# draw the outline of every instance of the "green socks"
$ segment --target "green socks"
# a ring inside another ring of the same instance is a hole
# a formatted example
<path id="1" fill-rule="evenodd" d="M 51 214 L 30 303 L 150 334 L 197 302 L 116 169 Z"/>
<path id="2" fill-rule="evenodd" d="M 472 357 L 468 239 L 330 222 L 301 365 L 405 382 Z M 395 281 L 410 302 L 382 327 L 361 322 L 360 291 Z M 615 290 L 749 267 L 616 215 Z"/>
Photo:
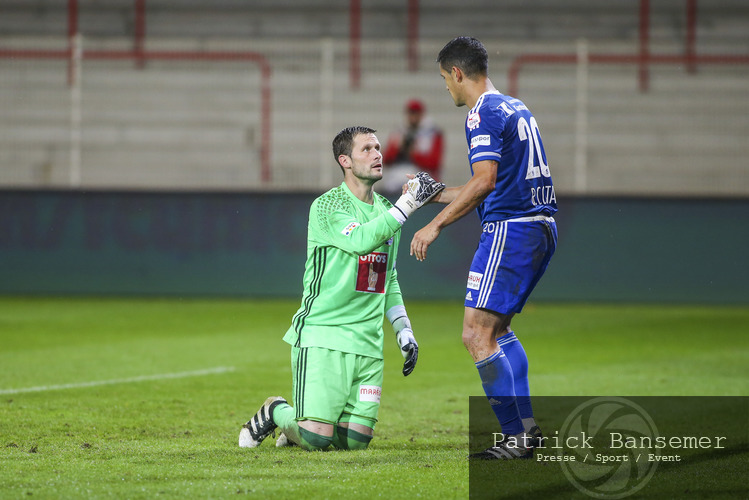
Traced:
<path id="1" fill-rule="evenodd" d="M 310 451 L 316 451 L 324 449 L 328 447 L 333 439 L 332 437 L 323 436 L 312 432 L 302 428 L 298 425 L 294 408 L 287 404 L 278 405 L 274 410 L 272 417 L 277 426 L 283 431 L 289 440 L 299 445 L 304 449 Z"/>
<path id="2" fill-rule="evenodd" d="M 298 426 L 301 439 L 299 444 L 304 449 L 308 451 L 320 451 L 326 449 L 331 443 L 334 437 L 323 436 L 312 432 Z"/>
<path id="3" fill-rule="evenodd" d="M 360 433 L 360 432 L 347 428 L 336 426 L 336 431 L 332 443 L 335 448 L 345 450 L 359 450 L 366 449 L 372 439 L 372 436 Z"/>
<path id="4" fill-rule="evenodd" d="M 297 422 L 294 408 L 287 404 L 281 404 L 274 409 L 272 417 L 277 426 L 283 431 L 289 440 L 300 445 L 304 449 L 310 451 L 317 451 L 325 449 L 332 443 L 335 448 L 345 450 L 357 450 L 366 449 L 373 437 L 347 428 L 341 427 L 336 425 L 334 435 L 330 437 L 317 434 L 300 427 Z"/>

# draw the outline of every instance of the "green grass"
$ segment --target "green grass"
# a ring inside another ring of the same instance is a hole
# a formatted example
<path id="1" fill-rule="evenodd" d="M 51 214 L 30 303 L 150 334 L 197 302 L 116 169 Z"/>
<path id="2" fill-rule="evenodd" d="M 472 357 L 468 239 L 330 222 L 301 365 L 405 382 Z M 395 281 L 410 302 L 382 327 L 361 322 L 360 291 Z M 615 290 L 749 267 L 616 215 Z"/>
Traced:
<path id="1" fill-rule="evenodd" d="M 290 396 L 291 377 L 288 347 L 281 339 L 299 302 L 295 301 L 44 298 L 0 297 L 0 498 L 217 498 L 261 495 L 266 498 L 468 498 L 468 396 L 482 394 L 478 376 L 461 342 L 462 306 L 459 302 L 407 304 L 420 346 L 420 360 L 413 375 L 405 378 L 400 374 L 401 361 L 394 339 L 386 344 L 386 370 L 380 418 L 372 444 L 367 451 L 309 453 L 296 449 L 276 449 L 270 440 L 254 451 L 236 447 L 237 431 L 268 395 Z M 646 305 L 531 304 L 512 322 L 531 359 L 531 389 L 536 395 L 749 395 L 749 350 L 746 339 L 749 308 Z M 186 372 L 221 367 L 232 368 L 229 372 L 179 378 L 135 381 L 86 387 L 17 392 L 11 390 Z"/>

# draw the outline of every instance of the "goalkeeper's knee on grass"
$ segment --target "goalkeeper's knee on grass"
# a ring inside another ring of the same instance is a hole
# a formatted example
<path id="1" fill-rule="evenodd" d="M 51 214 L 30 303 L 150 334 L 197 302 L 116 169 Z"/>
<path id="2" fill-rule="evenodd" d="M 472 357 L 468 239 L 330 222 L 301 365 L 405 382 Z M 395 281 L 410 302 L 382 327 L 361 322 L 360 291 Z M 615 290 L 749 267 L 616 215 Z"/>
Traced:
<path id="1" fill-rule="evenodd" d="M 307 451 L 320 451 L 325 449 L 333 442 L 334 436 L 324 436 L 310 431 L 301 427 L 299 428 L 300 440 L 300 446 Z"/>
<path id="2" fill-rule="evenodd" d="M 274 421 L 290 441 L 297 444 L 302 448 L 308 451 L 320 451 L 326 449 L 332 444 L 336 449 L 347 450 L 353 450 L 366 449 L 372 437 L 349 428 L 336 425 L 333 430 L 333 436 L 325 436 L 311 431 L 300 426 L 295 417 L 294 409 L 290 405 L 286 404 L 277 406 L 273 413 Z"/>
<path id="3" fill-rule="evenodd" d="M 335 448 L 341 450 L 362 450 L 367 448 L 372 439 L 371 435 L 364 434 L 346 427 L 336 426 L 332 443 Z"/>
<path id="4" fill-rule="evenodd" d="M 328 447 L 333 440 L 333 436 L 324 436 L 301 427 L 296 420 L 294 408 L 287 404 L 280 405 L 274 410 L 273 415 L 274 421 L 290 441 L 309 451 L 319 451 Z"/>
<path id="5" fill-rule="evenodd" d="M 367 448 L 372 439 L 371 435 L 364 434 L 346 427 L 336 426 L 334 432 L 334 436 L 324 436 L 299 427 L 300 441 L 300 446 L 307 451 L 321 451 L 326 449 L 331 443 L 337 450 L 363 450 Z"/>

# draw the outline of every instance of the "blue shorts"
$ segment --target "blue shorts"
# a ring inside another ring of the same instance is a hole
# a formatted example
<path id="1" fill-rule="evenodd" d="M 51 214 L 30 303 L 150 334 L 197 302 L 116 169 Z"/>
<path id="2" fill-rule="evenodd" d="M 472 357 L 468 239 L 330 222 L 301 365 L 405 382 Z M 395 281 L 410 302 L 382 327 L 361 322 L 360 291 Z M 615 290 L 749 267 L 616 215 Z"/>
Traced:
<path id="1" fill-rule="evenodd" d="M 485 222 L 479 244 L 473 259 L 468 278 L 465 302 L 466 307 L 487 309 L 504 314 L 519 313 L 546 269 L 557 245 L 557 232 L 556 223 L 552 217 L 538 216 L 495 222 Z"/>

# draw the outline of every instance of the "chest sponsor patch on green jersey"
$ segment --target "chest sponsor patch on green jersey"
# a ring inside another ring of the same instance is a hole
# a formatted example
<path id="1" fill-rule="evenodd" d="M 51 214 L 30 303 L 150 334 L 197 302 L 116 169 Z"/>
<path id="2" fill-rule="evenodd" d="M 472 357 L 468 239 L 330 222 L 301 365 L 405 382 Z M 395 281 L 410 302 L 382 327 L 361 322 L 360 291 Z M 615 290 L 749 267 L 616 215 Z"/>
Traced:
<path id="1" fill-rule="evenodd" d="M 356 291 L 372 293 L 384 293 L 387 273 L 387 266 L 388 254 L 381 252 L 374 252 L 367 255 L 359 257 L 357 278 Z"/>

